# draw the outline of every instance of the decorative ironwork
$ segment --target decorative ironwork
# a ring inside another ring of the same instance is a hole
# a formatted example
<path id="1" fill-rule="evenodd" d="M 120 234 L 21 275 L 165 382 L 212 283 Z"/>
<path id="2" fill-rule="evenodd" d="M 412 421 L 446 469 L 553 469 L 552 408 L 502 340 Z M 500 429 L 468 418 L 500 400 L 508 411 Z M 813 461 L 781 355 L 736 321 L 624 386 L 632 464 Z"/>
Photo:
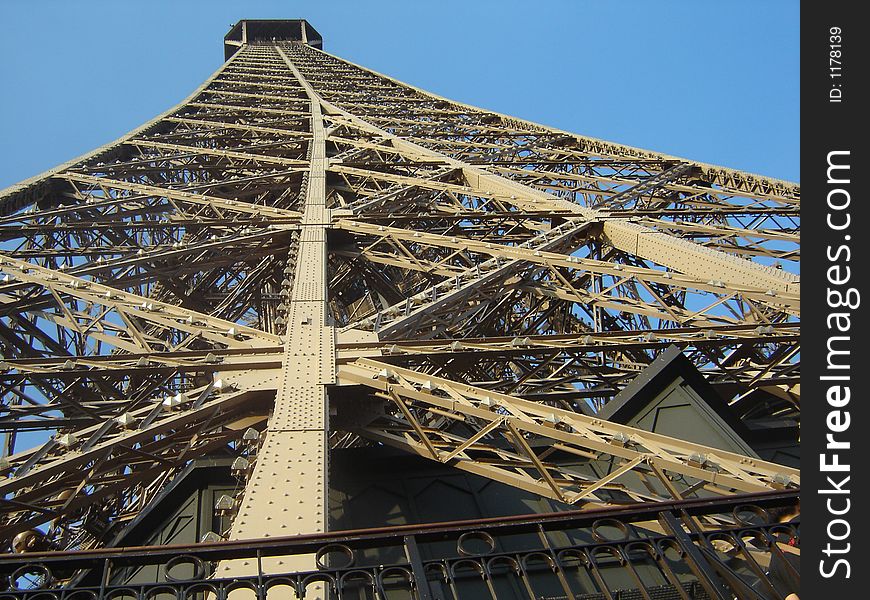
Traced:
<path id="1" fill-rule="evenodd" d="M 648 504 L 628 508 L 521 516 L 470 522 L 441 523 L 239 542 L 206 543 L 194 546 L 151 547 L 38 555 L 26 560 L 12 556 L 0 557 L 0 568 L 6 579 L 2 600 L 92 600 L 214 597 L 218 600 L 232 598 L 244 589 L 257 598 L 303 598 L 306 589 L 323 583 L 337 598 L 404 598 L 456 600 L 461 598 L 598 599 L 783 598 L 783 584 L 795 590 L 800 578 L 788 556 L 788 541 L 799 535 L 798 523 L 773 523 L 769 511 L 793 507 L 798 495 L 793 492 L 775 492 L 727 499 Z M 269 557 L 291 557 L 306 554 L 316 555 L 316 569 L 299 572 L 265 567 Z M 213 577 L 216 564 L 229 560 L 246 560 L 256 567 L 250 576 Z M 150 579 L 141 577 L 143 568 L 154 565 L 162 568 Z"/>

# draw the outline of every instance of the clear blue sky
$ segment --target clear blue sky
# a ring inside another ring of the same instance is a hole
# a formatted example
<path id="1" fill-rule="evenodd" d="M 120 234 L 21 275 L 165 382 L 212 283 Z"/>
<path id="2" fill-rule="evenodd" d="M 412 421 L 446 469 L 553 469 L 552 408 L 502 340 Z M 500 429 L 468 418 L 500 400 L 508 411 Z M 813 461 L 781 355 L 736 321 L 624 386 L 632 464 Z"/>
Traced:
<path id="1" fill-rule="evenodd" d="M 795 181 L 799 178 L 799 4 L 796 0 L 707 2 L 446 0 L 430 1 L 331 1 L 131 0 L 117 1 L 1 0 L 0 85 L 0 189 L 110 141 L 180 101 L 222 63 L 222 35 L 240 18 L 307 18 L 324 37 L 324 50 L 453 99 L 583 134 Z"/>

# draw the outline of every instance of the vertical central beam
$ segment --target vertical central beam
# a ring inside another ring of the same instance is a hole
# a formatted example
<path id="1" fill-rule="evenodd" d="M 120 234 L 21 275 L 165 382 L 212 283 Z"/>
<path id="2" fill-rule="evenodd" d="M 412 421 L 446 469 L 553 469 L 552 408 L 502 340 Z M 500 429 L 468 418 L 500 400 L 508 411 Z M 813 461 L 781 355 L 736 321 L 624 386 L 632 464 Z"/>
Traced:
<path id="1" fill-rule="evenodd" d="M 233 527 L 232 539 L 254 539 L 325 531 L 327 526 L 328 409 L 326 386 L 335 382 L 334 328 L 327 325 L 326 244 L 326 229 L 329 222 L 329 212 L 326 207 L 326 166 L 325 131 L 319 99 L 283 51 L 275 45 L 276 51 L 294 73 L 310 99 L 311 130 L 310 163 L 290 301 L 282 370 L 274 407 L 257 460 Z M 312 556 L 264 559 L 264 571 L 306 570 L 316 568 Z M 230 561 L 221 565 L 218 576 L 226 576 L 250 572 L 252 565 L 243 565 L 238 561 Z"/>

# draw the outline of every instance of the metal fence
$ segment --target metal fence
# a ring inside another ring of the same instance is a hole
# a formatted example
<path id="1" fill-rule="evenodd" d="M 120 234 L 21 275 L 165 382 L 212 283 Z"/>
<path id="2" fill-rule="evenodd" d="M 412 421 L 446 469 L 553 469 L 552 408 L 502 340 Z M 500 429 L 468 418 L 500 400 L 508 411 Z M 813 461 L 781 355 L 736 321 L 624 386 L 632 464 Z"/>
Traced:
<path id="1" fill-rule="evenodd" d="M 797 522 L 779 523 L 774 516 L 779 509 L 797 504 L 797 492 L 789 491 L 586 511 L 335 532 L 325 534 L 196 544 L 192 546 L 157 546 L 0 556 L 0 600 L 213 600 L 306 598 L 455 600 L 464 599 L 590 600 L 745 599 L 780 599 L 799 588 L 799 575 L 792 550 L 799 535 Z M 277 563 L 277 557 L 308 557 L 310 570 L 283 572 Z M 220 577 L 220 563 L 248 564 L 246 574 Z"/>

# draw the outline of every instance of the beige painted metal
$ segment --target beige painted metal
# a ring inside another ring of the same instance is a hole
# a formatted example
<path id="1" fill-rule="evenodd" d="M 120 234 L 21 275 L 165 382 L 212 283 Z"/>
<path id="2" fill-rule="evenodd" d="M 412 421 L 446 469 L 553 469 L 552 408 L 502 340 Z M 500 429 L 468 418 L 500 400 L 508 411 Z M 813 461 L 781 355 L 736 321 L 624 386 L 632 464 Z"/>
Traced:
<path id="1" fill-rule="evenodd" d="M 550 296 L 660 318 L 671 319 L 683 325 L 712 326 L 722 319 L 710 320 L 704 313 L 740 293 L 744 300 L 754 300 L 763 304 L 777 304 L 778 309 L 793 314 L 799 314 L 799 297 L 794 293 L 779 294 L 753 286 L 731 284 L 728 288 L 719 280 L 699 280 L 697 276 L 674 275 L 648 269 L 573 257 L 546 251 L 557 243 L 568 239 L 588 224 L 584 219 L 577 219 L 545 232 L 518 246 L 510 247 L 499 244 L 461 241 L 437 235 L 340 220 L 336 227 L 379 236 L 393 236 L 395 242 L 404 240 L 472 250 L 494 256 L 471 269 L 445 273 L 449 278 L 351 325 L 344 328 L 371 328 L 383 336 L 393 336 L 413 325 L 422 318 L 468 299 L 475 290 L 506 278 L 528 262 L 553 268 L 558 266 L 614 275 L 622 284 L 634 278 L 641 282 L 659 282 L 678 287 L 712 292 L 721 296 L 701 310 L 688 311 L 660 303 L 653 304 L 626 297 L 614 298 L 606 290 L 596 293 L 574 288 L 562 278 L 560 287 L 539 291 Z M 438 264 L 419 263 L 418 268 L 438 273 Z M 395 264 L 395 257 L 384 257 L 386 264 Z M 367 258 L 378 260 L 372 251 L 366 250 Z M 691 243 L 692 248 L 706 250 Z M 752 264 L 737 258 L 742 263 Z"/>
<path id="2" fill-rule="evenodd" d="M 283 136 L 291 139 L 308 138 L 304 135 L 300 135 L 294 130 L 265 127 L 245 124 L 241 124 L 208 120 L 209 119 L 196 119 L 173 117 L 166 117 L 166 121 L 190 125 L 210 127 L 221 129 L 231 129 L 252 132 L 273 134 Z"/>
<path id="3" fill-rule="evenodd" d="M 447 105 L 467 109 L 476 113 L 484 112 L 495 115 L 522 130 L 529 131 L 545 131 L 569 136 L 575 140 L 585 152 L 602 156 L 625 157 L 686 161 L 684 159 L 648 150 L 584 136 L 500 113 L 482 109 L 444 97 L 400 81 L 394 78 L 344 59 L 333 56 L 320 49 L 312 47 L 312 51 L 329 56 L 359 69 L 372 73 L 378 77 L 404 88 L 413 90 L 422 95 L 442 102 Z M 799 186 L 791 182 L 765 176 L 747 173 L 725 167 L 689 161 L 699 166 L 707 176 L 723 187 L 726 192 L 734 190 L 761 198 L 770 198 L 789 203 L 799 203 Z"/>
<path id="4" fill-rule="evenodd" d="M 335 105 L 324 101 L 324 105 L 342 116 L 351 124 L 365 131 L 379 135 L 391 142 L 395 149 L 411 158 L 425 157 L 436 158 L 462 170 L 470 188 L 488 195 L 492 194 L 522 209 L 541 210 L 566 210 L 591 221 L 604 221 L 604 234 L 614 247 L 625 252 L 641 256 L 656 263 L 704 280 L 721 281 L 724 286 L 751 286 L 782 293 L 799 293 L 799 277 L 791 273 L 769 267 L 716 250 L 702 247 L 692 242 L 632 223 L 625 219 L 611 219 L 600 211 L 581 206 L 452 158 L 390 133 L 355 116 Z M 433 186 L 432 182 L 417 180 L 422 187 Z M 400 178 L 392 178 L 398 182 Z"/>
<path id="5" fill-rule="evenodd" d="M 750 286 L 764 288 L 774 297 L 778 294 L 788 295 L 799 299 L 799 277 L 791 273 L 698 245 L 690 241 L 623 220 L 609 220 L 604 222 L 604 233 L 614 246 L 624 251 L 698 278 L 720 281 L 728 288 Z"/>
<path id="6" fill-rule="evenodd" d="M 477 181 L 479 186 L 487 191 L 501 193 L 519 197 L 528 196 L 537 203 L 547 203 L 564 210 L 569 209 L 590 219 L 602 221 L 604 234 L 612 245 L 621 251 L 636 255 L 679 272 L 706 281 L 711 280 L 720 281 L 728 288 L 749 286 L 777 292 L 799 294 L 799 277 L 791 273 L 769 267 L 696 244 L 623 219 L 608 218 L 599 211 L 581 207 L 575 203 L 559 199 L 502 177 L 490 174 L 475 168 L 469 175 L 469 181 Z"/>
<path id="7" fill-rule="evenodd" d="M 184 308 L 120 290 L 0 254 L 0 270 L 22 282 L 39 285 L 47 289 L 62 312 L 52 315 L 44 312 L 43 317 L 128 351 L 136 352 L 156 350 L 146 333 L 137 329 L 134 323 L 124 317 L 130 315 L 158 326 L 184 332 L 191 338 L 200 337 L 232 347 L 249 348 L 274 344 L 281 339 L 276 335 Z M 93 305 L 103 305 L 107 310 L 97 318 L 91 313 L 76 313 L 66 307 L 67 298 L 77 299 Z M 124 322 L 129 337 L 120 337 L 112 333 L 122 333 L 126 330 L 107 320 L 105 314 L 113 310 Z M 13 297 L 5 294 L 0 297 L 0 304 L 16 301 Z"/>
<path id="8" fill-rule="evenodd" d="M 163 197 L 180 202 L 206 206 L 221 210 L 251 215 L 258 215 L 268 218 L 298 219 L 302 216 L 298 212 L 267 206 L 259 205 L 182 190 L 174 190 L 160 187 L 115 180 L 105 177 L 98 177 L 77 173 L 67 172 L 56 176 L 69 181 L 98 186 L 103 188 L 124 190 L 148 196 Z"/>
<path id="9" fill-rule="evenodd" d="M 279 54 L 304 87 L 311 103 L 311 126 L 312 134 L 309 175 L 296 257 L 296 264 L 285 339 L 282 371 L 274 407 L 257 460 L 233 527 L 232 539 L 251 539 L 326 531 L 327 526 L 328 416 L 326 385 L 334 383 L 335 345 L 334 328 L 327 323 L 326 290 L 326 232 L 329 216 L 326 206 L 326 169 L 325 130 L 319 101 L 287 56 L 276 48 Z M 266 571 L 315 569 L 314 556 L 264 560 L 263 567 Z M 229 561 L 219 565 L 218 576 L 240 575 L 251 572 L 252 565 L 237 561 Z M 307 598 L 325 597 L 325 588 L 317 586 L 308 590 Z"/>
<path id="10" fill-rule="evenodd" d="M 535 493 L 569 503 L 595 497 L 595 491 L 611 484 L 622 475 L 632 472 L 654 475 L 652 467 L 696 481 L 710 493 L 754 492 L 800 484 L 799 470 L 734 453 L 657 434 L 504 394 L 402 368 L 372 359 L 362 358 L 339 367 L 339 380 L 375 389 L 379 397 L 396 405 L 404 417 L 404 423 L 394 418 L 389 425 L 362 428 L 359 433 L 376 441 L 395 446 L 431 459 Z M 599 460 L 613 460 L 618 469 L 604 479 L 543 462 L 553 448 L 578 456 Z M 661 500 L 667 486 L 662 482 L 662 489 L 643 491 L 621 486 L 615 487 L 638 501 Z M 444 423 L 461 422 L 471 429 L 479 428 L 475 434 L 463 437 L 450 432 Z M 546 441 L 543 452 L 533 451 L 528 442 L 532 438 Z M 487 443 L 486 436 L 495 436 L 495 443 Z"/>
<path id="11" fill-rule="evenodd" d="M 136 140 L 129 143 L 139 147 L 147 147 L 165 150 L 176 151 L 183 155 L 210 155 L 246 161 L 279 164 L 290 166 L 300 167 L 300 170 L 307 169 L 309 162 L 260 154 L 218 149 L 159 142 L 148 140 Z M 191 103 L 193 107 L 201 104 Z M 205 105 L 209 107 L 218 105 Z"/>
<path id="12" fill-rule="evenodd" d="M 423 146 L 427 140 L 401 138 L 351 112 L 322 98 L 315 87 L 329 75 L 313 73 L 310 84 L 288 56 L 295 50 L 276 46 L 246 46 L 218 71 L 233 75 L 221 80 L 214 75 L 190 97 L 208 118 L 191 118 L 167 112 L 114 144 L 211 157 L 208 161 L 233 164 L 241 173 L 217 184 L 273 185 L 272 177 L 301 176 L 306 183 L 301 212 L 208 195 L 208 181 L 194 192 L 131 181 L 80 173 L 75 164 L 114 147 L 109 145 L 40 177 L 64 181 L 62 195 L 81 201 L 47 213 L 116 204 L 134 208 L 172 207 L 179 222 L 203 217 L 259 219 L 270 228 L 299 231 L 287 272 L 293 280 L 283 337 L 273 314 L 263 318 L 265 331 L 123 291 L 19 259 L 0 256 L 0 271 L 11 274 L 0 301 L 80 336 L 112 345 L 124 352 L 102 356 L 19 358 L 3 364 L 24 373 L 44 374 L 83 368 L 128 371 L 168 366 L 183 371 L 221 371 L 221 388 L 203 392 L 201 405 L 187 397 L 139 429 L 129 429 L 128 419 L 144 419 L 160 402 L 130 412 L 105 431 L 86 426 L 42 459 L 34 452 L 9 456 L 3 493 L 24 491 L 23 499 L 50 499 L 44 485 L 78 487 L 76 467 L 101 451 L 107 466 L 138 459 L 146 476 L 169 477 L 165 467 L 208 452 L 238 438 L 245 427 L 266 428 L 233 525 L 232 537 L 244 539 L 325 531 L 329 432 L 327 386 L 331 384 L 358 385 L 383 401 L 390 414 L 374 414 L 363 435 L 462 469 L 566 502 L 595 502 L 604 490 L 623 490 L 635 500 L 661 499 L 671 488 L 664 472 L 699 481 L 696 488 L 715 493 L 760 490 L 798 482 L 795 470 L 617 425 L 539 403 L 469 385 L 453 371 L 440 378 L 370 359 L 383 354 L 437 354 L 472 348 L 482 353 L 509 355 L 513 347 L 597 352 L 641 349 L 666 340 L 689 344 L 715 338 L 727 347 L 739 341 L 762 345 L 767 336 L 788 342 L 790 349 L 765 367 L 787 366 L 797 348 L 796 324 L 780 323 L 756 328 L 750 320 L 716 320 L 680 307 L 605 296 L 608 291 L 559 278 L 559 272 L 582 270 L 617 281 L 712 293 L 719 303 L 734 295 L 778 314 L 797 314 L 798 277 L 599 210 L 588 208 Z M 517 274 L 529 265 L 554 275 L 534 290 L 539 295 L 690 324 L 683 330 L 596 332 L 553 336 L 448 340 L 406 339 L 384 342 L 376 334 L 413 332 L 414 319 L 440 311 L 461 323 L 469 304 L 490 302 L 512 286 L 528 285 Z M 336 333 L 328 319 L 326 230 L 332 226 L 377 241 L 358 252 L 367 261 L 443 277 L 440 282 Z M 518 245 L 364 223 L 365 213 L 387 195 L 413 188 L 477 197 L 502 211 L 510 205 L 538 219 L 515 218 L 533 236 Z M 723 187 L 710 194 L 726 196 L 730 185 L 751 197 L 769 198 L 790 208 L 797 205 L 796 186 L 704 165 L 700 169 Z M 326 138 L 337 146 L 397 155 L 424 166 L 416 177 L 326 159 Z M 161 120 L 179 125 L 178 130 L 218 139 L 228 130 L 243 145 L 209 148 L 134 138 Z M 674 273 L 626 264 L 570 256 L 571 246 L 602 235 L 615 248 L 671 268 Z M 603 477 L 562 470 L 547 459 L 555 449 L 584 458 L 611 457 L 613 470 Z M 363 183 L 359 199 L 331 212 L 326 207 L 326 174 Z M 592 153 L 663 160 L 665 156 L 571 135 Z M 134 456 L 126 443 L 169 432 L 177 444 L 152 457 Z M 416 246 L 489 256 L 471 268 L 413 251 Z M 306 160 L 251 154 L 258 145 L 311 150 Z M 314 569 L 313 556 L 291 562 L 269 559 L 265 570 Z M 256 565 L 233 560 L 219 565 L 218 576 L 250 574 Z M 33 179 L 3 191 L 15 204 L 32 195 Z M 160 241 L 128 262 L 173 253 Z M 507 129 L 540 131 L 539 126 L 504 117 Z M 765 376 L 763 365 L 737 366 L 744 378 Z M 271 107 L 223 105 L 227 98 L 259 100 Z M 627 479 L 658 479 L 657 488 L 638 491 Z M 289 117 L 282 125 L 250 119 L 248 113 Z M 335 373 L 336 340 L 354 347 L 344 349 L 338 380 Z M 563 376 L 529 369 L 522 382 Z M 619 377 L 646 365 L 626 357 Z M 719 232 L 714 225 L 682 224 L 668 227 Z M 206 87 L 210 84 L 246 86 L 244 93 Z M 460 420 L 471 428 L 458 434 L 449 424 Z M 286 95 L 249 93 L 257 89 L 284 90 Z M 110 491 L 123 485 L 107 476 L 103 484 Z M 35 287 L 40 295 L 25 299 L 19 292 Z M 200 250 L 224 243 L 222 238 L 197 245 Z M 308 590 L 306 598 L 326 596 L 320 588 Z M 540 215 L 547 214 L 562 225 L 551 227 Z M 593 178 L 619 187 L 631 182 Z M 266 404 L 276 398 L 266 426 Z M 754 230 L 733 230 L 741 236 L 751 238 Z M 87 449 L 86 434 L 100 444 Z M 542 452 L 534 440 L 553 444 Z M 680 184 L 680 191 L 691 194 L 693 186 Z M 779 392 L 790 399 L 799 389 Z M 310 116 L 310 132 L 301 130 Z"/>
<path id="13" fill-rule="evenodd" d="M 659 344 L 682 343 L 687 344 L 709 339 L 713 333 L 718 343 L 770 343 L 774 341 L 790 340 L 797 344 L 800 334 L 800 324 L 786 323 L 770 327 L 769 331 L 752 325 L 710 327 L 704 330 L 696 328 L 606 332 L 593 332 L 555 336 L 530 336 L 507 338 L 452 339 L 379 341 L 372 333 L 369 340 L 351 341 L 338 340 L 338 361 L 348 362 L 356 358 L 376 356 L 382 354 L 403 354 L 418 355 L 444 354 L 458 352 L 495 352 L 517 350 L 518 346 L 525 352 L 540 350 L 565 350 L 602 351 L 608 348 L 650 347 Z M 361 332 L 355 328 L 348 332 Z"/>
<path id="14" fill-rule="evenodd" d="M 529 263 L 562 267 L 612 275 L 630 275 L 643 279 L 686 289 L 696 289 L 711 292 L 721 292 L 721 287 L 696 277 L 678 274 L 667 275 L 662 271 L 640 267 L 617 265 L 611 262 L 567 256 L 563 253 L 543 251 L 530 248 L 485 242 L 465 238 L 459 239 L 441 235 L 342 219 L 334 225 L 338 229 L 418 243 L 471 251 L 512 260 L 522 260 Z M 747 297 L 766 302 L 770 300 L 769 288 L 759 288 L 752 272 L 746 272 L 746 280 L 742 285 L 729 287 L 729 291 L 739 291 Z M 799 290 L 785 292 L 777 297 L 782 304 L 789 307 L 795 314 L 799 314 Z M 674 243 L 672 237 L 659 234 L 651 235 L 637 233 L 639 247 L 649 244 L 649 239 L 661 240 L 662 245 Z M 706 258 L 711 251 L 686 241 L 686 251 L 692 251 L 701 258 Z M 743 267 L 744 260 L 736 259 L 736 268 Z M 432 266 L 424 263 L 421 268 L 428 271 Z M 604 222 L 605 230 L 612 222 Z M 783 271 L 771 269 L 775 274 Z M 448 276 L 456 275 L 450 272 Z"/>
<path id="15" fill-rule="evenodd" d="M 71 451 L 57 457 L 46 458 L 24 474 L 9 477 L 10 467 L 23 463 L 36 453 L 36 448 L 7 457 L 7 463 L 0 471 L 0 493 L 6 494 L 34 483 L 45 485 L 45 479 L 58 473 L 73 473 L 82 465 L 98 457 L 107 450 L 118 452 L 130 449 L 123 446 L 132 445 L 173 427 L 189 427 L 198 420 L 212 416 L 216 409 L 226 410 L 227 406 L 238 405 L 252 395 L 251 390 L 231 390 L 220 384 L 229 393 L 217 395 L 214 399 L 195 405 L 199 397 L 216 389 L 213 383 L 205 388 L 194 390 L 184 396 L 180 403 L 171 409 L 163 411 L 155 421 L 146 427 L 124 427 L 117 425 L 100 443 L 85 449 L 83 444 L 103 425 L 97 425 L 77 431 L 74 444 L 70 444 Z M 149 405 L 129 413 L 134 422 L 144 420 L 155 406 Z"/>

